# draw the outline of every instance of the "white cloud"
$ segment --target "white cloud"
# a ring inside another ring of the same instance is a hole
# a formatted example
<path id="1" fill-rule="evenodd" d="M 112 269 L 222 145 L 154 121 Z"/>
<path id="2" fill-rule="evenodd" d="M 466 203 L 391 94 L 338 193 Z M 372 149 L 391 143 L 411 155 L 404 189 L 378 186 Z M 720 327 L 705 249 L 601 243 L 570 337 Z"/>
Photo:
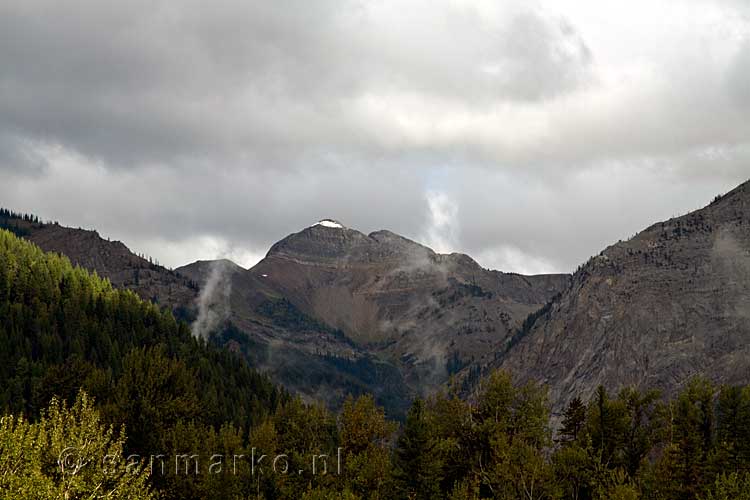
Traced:
<path id="1" fill-rule="evenodd" d="M 435 191 L 428 191 L 425 196 L 429 211 L 430 218 L 423 236 L 421 240 L 438 253 L 450 253 L 458 250 L 458 239 L 459 229 L 458 225 L 459 208 L 455 201 L 451 200 L 446 193 Z"/>
<path id="2" fill-rule="evenodd" d="M 560 272 L 559 268 L 552 262 L 525 253 L 519 249 L 513 246 L 501 246 L 501 247 L 483 251 L 476 256 L 476 261 L 484 267 L 504 271 L 510 271 L 527 275 L 546 274 Z"/>

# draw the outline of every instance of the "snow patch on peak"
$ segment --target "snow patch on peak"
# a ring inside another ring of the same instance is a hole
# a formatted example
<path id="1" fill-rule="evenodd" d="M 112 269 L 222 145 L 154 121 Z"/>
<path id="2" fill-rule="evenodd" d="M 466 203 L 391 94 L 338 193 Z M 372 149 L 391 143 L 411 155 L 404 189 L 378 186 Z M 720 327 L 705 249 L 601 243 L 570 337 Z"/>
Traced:
<path id="1" fill-rule="evenodd" d="M 344 229 L 344 226 L 338 222 L 334 220 L 330 219 L 323 219 L 318 222 L 312 226 L 310 227 L 319 226 L 327 227 L 329 228 Z"/>

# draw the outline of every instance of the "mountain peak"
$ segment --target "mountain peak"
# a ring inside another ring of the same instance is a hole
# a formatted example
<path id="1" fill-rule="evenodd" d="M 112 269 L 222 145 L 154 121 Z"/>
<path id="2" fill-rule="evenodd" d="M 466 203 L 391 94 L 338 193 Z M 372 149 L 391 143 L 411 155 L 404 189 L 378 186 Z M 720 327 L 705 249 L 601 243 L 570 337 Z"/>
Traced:
<path id="1" fill-rule="evenodd" d="M 322 226 L 323 227 L 335 229 L 347 229 L 344 225 L 337 221 L 333 219 L 322 219 L 310 227 Z"/>

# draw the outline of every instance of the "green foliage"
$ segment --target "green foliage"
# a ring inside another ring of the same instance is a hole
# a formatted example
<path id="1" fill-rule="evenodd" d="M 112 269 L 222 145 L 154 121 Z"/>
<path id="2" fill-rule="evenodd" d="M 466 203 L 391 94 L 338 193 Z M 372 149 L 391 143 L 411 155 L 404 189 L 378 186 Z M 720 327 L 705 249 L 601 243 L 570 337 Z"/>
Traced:
<path id="1" fill-rule="evenodd" d="M 149 432 L 149 428 L 170 429 L 181 421 L 200 419 L 200 402 L 194 383 L 195 377 L 182 361 L 167 358 L 161 347 L 134 349 L 124 358 L 122 373 L 114 388 L 112 404 L 108 407 L 112 421 L 127 422 L 131 433 L 136 437 L 130 441 L 132 448 L 148 454 L 157 453 L 163 449 L 160 435 Z"/>
<path id="2" fill-rule="evenodd" d="M 597 487 L 594 497 L 597 500 L 637 500 L 641 498 L 640 492 L 636 486 L 629 482 L 627 474 L 622 469 L 617 469 L 606 472 L 603 479 Z"/>
<path id="3" fill-rule="evenodd" d="M 581 398 L 575 397 L 568 405 L 563 416 L 562 427 L 559 434 L 561 442 L 565 443 L 569 442 L 573 442 L 577 440 L 582 431 L 586 421 L 586 407 Z"/>
<path id="4" fill-rule="evenodd" d="M 3 498 L 26 499 L 68 499 L 99 498 L 148 499 L 155 498 L 148 484 L 148 469 L 139 464 L 128 462 L 123 453 L 125 437 L 121 432 L 118 436 L 112 426 L 104 426 L 90 398 L 82 391 L 71 409 L 64 402 L 54 398 L 38 423 L 31 423 L 22 417 L 7 416 L 0 419 L 0 494 Z"/>
<path id="5" fill-rule="evenodd" d="M 563 498 L 567 498 L 576 500 L 591 498 L 593 487 L 596 483 L 598 467 L 597 457 L 589 440 L 576 440 L 566 442 L 556 450 L 552 457 L 552 465 L 555 477 L 555 481 Z"/>
<path id="6" fill-rule="evenodd" d="M 478 432 L 484 451 L 478 456 L 479 472 L 483 483 L 492 493 L 495 498 L 510 499 L 520 498 L 541 499 L 555 498 L 558 486 L 554 484 L 553 470 L 543 451 L 552 444 L 552 434 L 549 425 L 549 410 L 546 388 L 530 383 L 519 387 L 513 386 L 511 376 L 505 372 L 494 372 L 481 389 L 478 410 Z"/>
<path id="7" fill-rule="evenodd" d="M 393 461 L 396 497 L 405 499 L 428 500 L 435 498 L 439 495 L 439 487 L 441 472 L 441 463 L 436 450 L 436 443 L 429 428 L 424 403 L 421 399 L 417 399 L 408 413 L 403 431 L 398 439 Z"/>
<path id="8" fill-rule="evenodd" d="M 683 498 L 696 498 L 712 480 L 712 465 L 710 459 L 714 450 L 715 421 L 714 388 L 706 379 L 694 379 L 671 405 L 670 411 L 671 419 L 668 431 L 671 436 L 672 454 L 668 459 L 667 466 L 670 475 L 676 479 L 676 489 Z"/>
<path id="9" fill-rule="evenodd" d="M 721 388 L 718 398 L 717 412 L 716 416 L 717 424 L 717 442 L 727 455 L 727 460 L 737 469 L 750 470 L 750 387 L 730 387 L 726 386 Z"/>
<path id="10" fill-rule="evenodd" d="M 386 420 L 384 411 L 377 407 L 372 396 L 363 396 L 355 400 L 350 397 L 345 401 L 339 418 L 340 438 L 340 445 L 344 455 L 344 468 L 345 478 L 351 490 L 363 498 L 376 499 L 389 498 L 391 469 L 390 464 L 390 440 L 396 430 L 396 424 Z"/>
<path id="11" fill-rule="evenodd" d="M 34 418 L 55 394 L 70 401 L 82 384 L 105 405 L 122 403 L 135 382 L 144 380 L 138 369 L 125 364 L 138 361 L 156 373 L 164 359 L 149 359 L 159 357 L 177 361 L 182 370 L 180 387 L 191 386 L 197 397 L 193 413 L 209 424 L 217 426 L 229 421 L 241 426 L 249 426 L 273 410 L 284 396 L 264 377 L 251 370 L 244 361 L 229 353 L 204 344 L 193 338 L 184 323 L 177 323 L 170 313 L 161 311 L 154 305 L 143 301 L 132 292 L 113 289 L 110 283 L 78 267 L 73 267 L 65 257 L 49 254 L 5 231 L 0 231 L 0 342 L 4 347 L 0 352 L 0 406 L 8 412 Z M 154 401 L 171 397 L 171 380 L 165 380 L 160 387 L 152 387 Z M 132 433 L 131 441 L 140 441 L 142 436 Z"/>
<path id="12" fill-rule="evenodd" d="M 705 498 L 705 500 L 750 500 L 750 474 L 746 473 L 739 474 L 737 473 L 721 474 L 716 480 L 713 486 Z"/>

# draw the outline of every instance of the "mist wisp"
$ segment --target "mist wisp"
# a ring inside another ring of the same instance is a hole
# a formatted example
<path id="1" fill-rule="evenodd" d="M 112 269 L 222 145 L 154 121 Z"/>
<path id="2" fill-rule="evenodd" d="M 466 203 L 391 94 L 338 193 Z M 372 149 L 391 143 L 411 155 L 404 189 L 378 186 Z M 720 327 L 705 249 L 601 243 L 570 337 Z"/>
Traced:
<path id="1" fill-rule="evenodd" d="M 198 316 L 191 326 L 191 333 L 197 338 L 207 339 L 210 334 L 229 316 L 229 300 L 231 292 L 231 278 L 228 263 L 222 260 L 211 262 L 209 273 L 197 299 Z"/>

